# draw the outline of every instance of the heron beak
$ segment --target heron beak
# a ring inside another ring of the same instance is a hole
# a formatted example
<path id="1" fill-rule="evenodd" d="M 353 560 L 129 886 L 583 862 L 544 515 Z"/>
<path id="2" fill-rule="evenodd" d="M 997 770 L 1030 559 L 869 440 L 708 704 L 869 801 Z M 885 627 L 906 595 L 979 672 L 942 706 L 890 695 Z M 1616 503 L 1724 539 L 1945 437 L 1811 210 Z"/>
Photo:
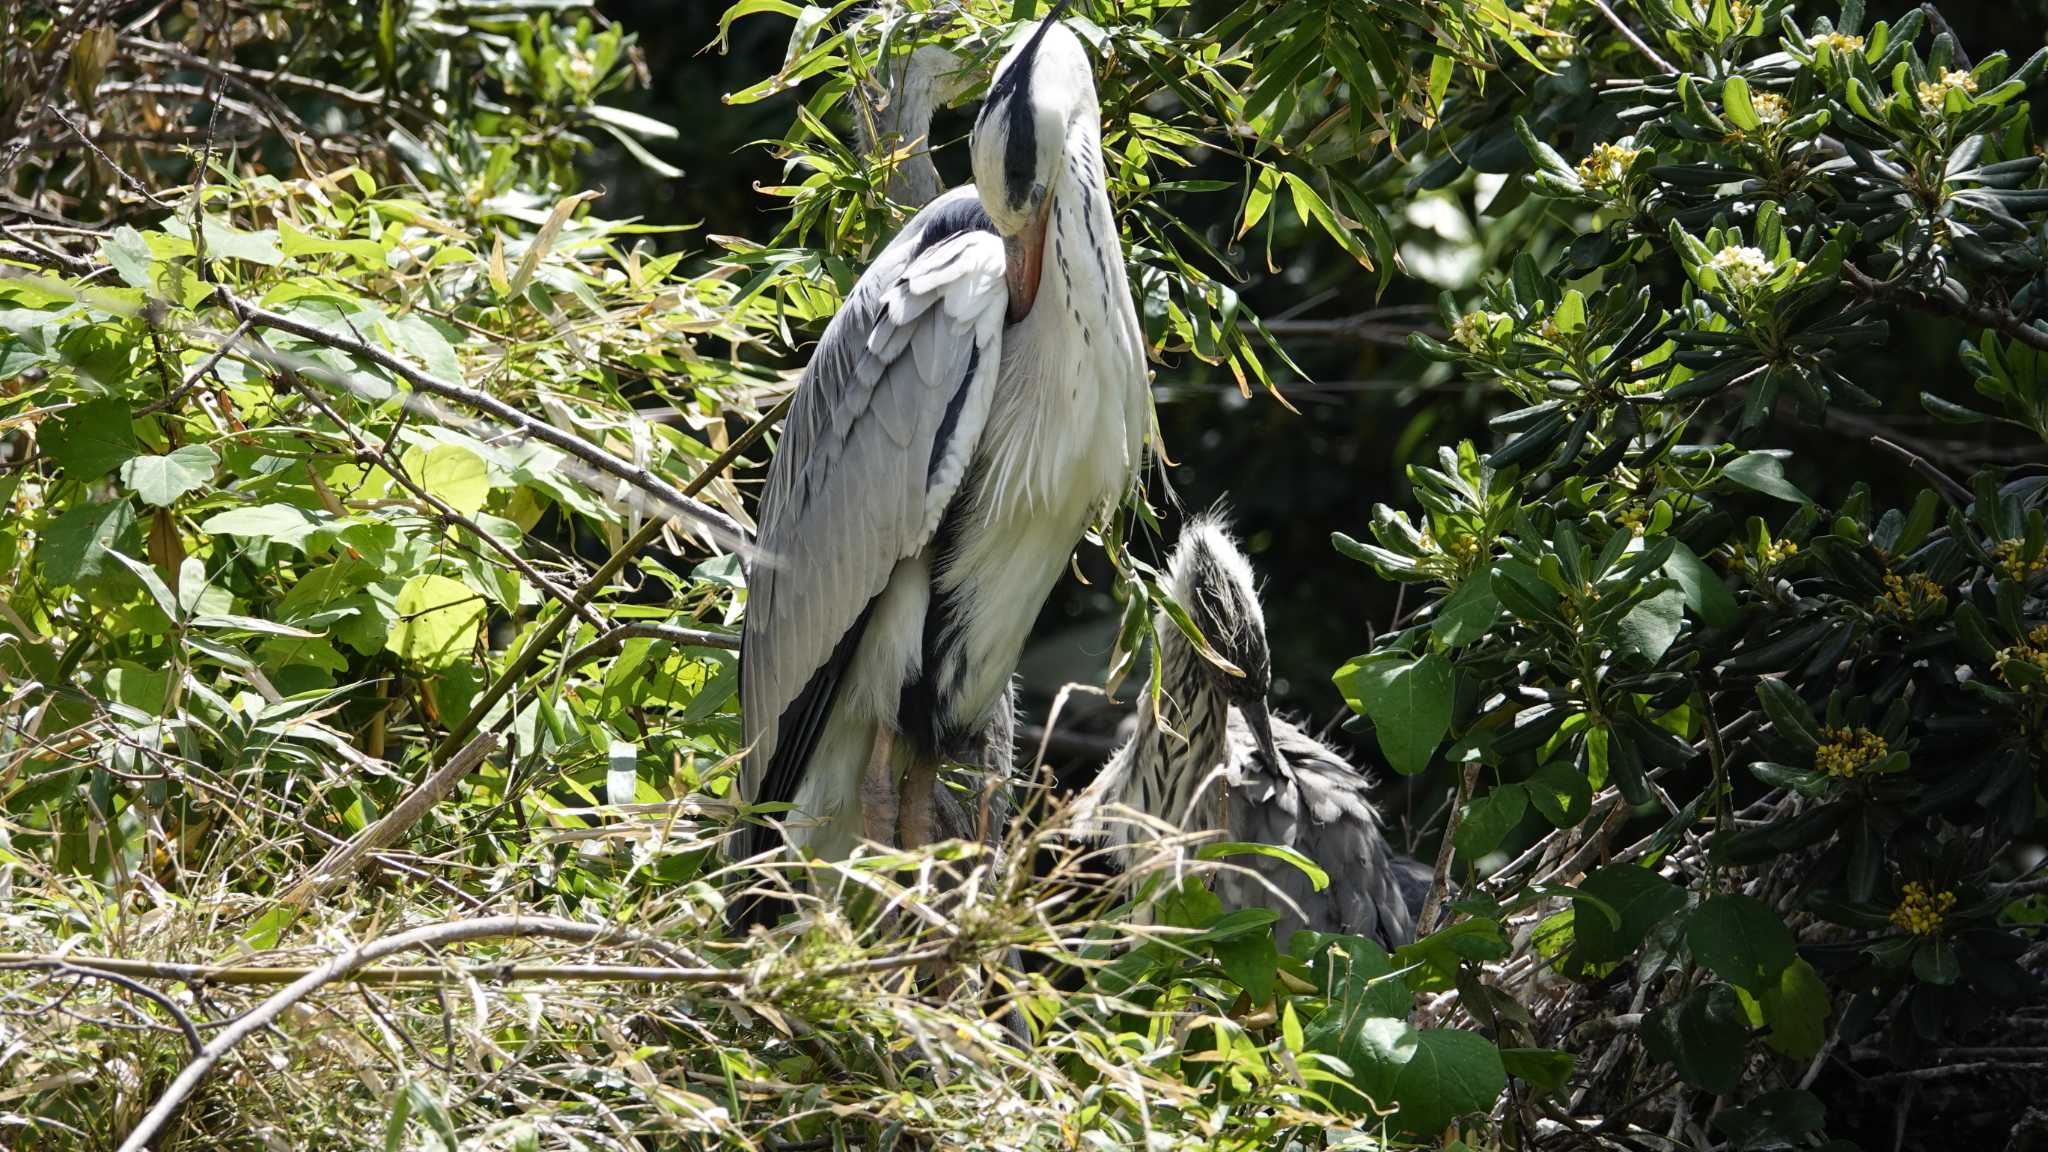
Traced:
<path id="1" fill-rule="evenodd" d="M 1240 703 L 1239 708 L 1252 732 L 1260 752 L 1271 770 L 1277 772 L 1282 769 L 1282 762 L 1273 738 L 1270 714 L 1265 700 L 1259 699 Z"/>
<path id="2" fill-rule="evenodd" d="M 1008 293 L 1008 318 L 1011 323 L 1021 322 L 1031 311 L 1040 286 L 1047 229 L 1052 199 L 1049 193 L 1041 198 L 1022 229 L 1015 236 L 1005 237 Z"/>

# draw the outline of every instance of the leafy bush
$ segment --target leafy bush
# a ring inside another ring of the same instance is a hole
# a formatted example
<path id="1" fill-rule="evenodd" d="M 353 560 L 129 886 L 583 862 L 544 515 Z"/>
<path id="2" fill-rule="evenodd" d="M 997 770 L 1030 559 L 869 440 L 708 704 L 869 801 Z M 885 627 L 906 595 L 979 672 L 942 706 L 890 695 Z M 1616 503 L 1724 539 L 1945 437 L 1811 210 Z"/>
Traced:
<path id="1" fill-rule="evenodd" d="M 720 914 L 740 887 L 785 884 L 791 861 L 724 866 L 732 772 L 743 493 L 805 345 L 910 208 L 887 194 L 920 142 L 873 139 L 890 72 L 913 45 L 946 47 L 977 78 L 1033 4 L 732 5 L 719 36 L 792 20 L 784 67 L 729 97 L 744 104 L 795 90 L 777 236 L 706 238 L 707 252 L 591 200 L 587 174 L 605 157 L 672 179 L 676 129 L 619 105 L 640 67 L 634 39 L 590 11 L 525 0 L 499 5 L 289 5 L 224 21 L 179 9 L 120 24 L 92 6 L 22 10 L 0 86 L 17 142 L 0 146 L 0 427 L 5 437 L 0 724 L 0 1118 L 36 1147 L 111 1147 L 169 1116 L 159 1147 L 1109 1146 L 1246 1147 L 1635 1140 L 1764 1149 L 1864 1136 L 1856 1094 L 1924 1076 L 1957 1045 L 2023 1047 L 2040 974 L 2038 884 L 2011 846 L 2036 832 L 2048 681 L 2047 537 L 2038 464 L 1960 473 L 1939 446 L 1843 412 L 1897 396 L 1883 356 L 1907 325 L 1941 323 L 1963 373 L 1915 390 L 1928 412 L 2035 460 L 2048 430 L 2048 325 L 2034 321 L 2048 201 L 2024 96 L 2048 57 L 1969 59 L 1917 9 L 1891 23 L 1724 0 L 1075 5 L 1099 58 L 1111 186 L 1159 374 L 1286 397 L 1304 359 L 1251 300 L 1414 291 L 1443 236 L 1414 207 L 1483 201 L 1489 232 L 1400 372 L 1493 414 L 1488 437 L 1415 447 L 1408 500 L 1390 498 L 1336 548 L 1420 596 L 1335 679 L 1387 767 L 1454 792 L 1438 870 L 1458 888 L 1427 936 L 1402 949 L 1300 932 L 1279 951 L 1265 911 L 1225 911 L 1199 881 L 1242 848 L 1172 835 L 1108 880 L 1043 794 L 999 843 L 857 858 L 777 931 L 730 939 Z M 1170 523 L 1141 499 L 1098 533 L 1121 580 L 1116 681 L 1136 666 L 1161 590 L 1138 541 Z M 1806 448 L 1811 426 L 1885 431 L 1894 473 L 1842 478 Z"/>

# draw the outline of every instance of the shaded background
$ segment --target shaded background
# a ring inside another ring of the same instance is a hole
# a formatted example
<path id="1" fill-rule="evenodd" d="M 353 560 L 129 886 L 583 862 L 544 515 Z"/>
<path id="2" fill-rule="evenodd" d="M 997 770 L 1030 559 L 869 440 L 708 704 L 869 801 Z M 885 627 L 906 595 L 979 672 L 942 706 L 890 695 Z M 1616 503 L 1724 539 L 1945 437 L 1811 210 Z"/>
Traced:
<path id="1" fill-rule="evenodd" d="M 1482 191 L 1467 177 L 1449 195 L 1387 206 L 1402 243 L 1404 273 L 1376 300 L 1375 280 L 1317 234 L 1282 228 L 1274 248 L 1278 275 L 1266 272 L 1262 248 L 1234 249 L 1244 301 L 1275 326 L 1308 379 L 1282 382 L 1295 413 L 1263 395 L 1244 400 L 1228 375 L 1188 357 L 1156 365 L 1155 395 L 1167 449 L 1177 465 L 1166 472 L 1183 508 L 1194 512 L 1226 497 L 1264 584 L 1278 707 L 1378 769 L 1397 843 L 1438 815 L 1436 793 L 1419 794 L 1382 768 L 1370 738 L 1335 727 L 1348 714 L 1329 677 L 1394 618 L 1401 589 L 1332 550 L 1332 531 L 1367 537 L 1374 502 L 1409 507 L 1405 469 L 1464 437 L 1492 446 L 1484 421 L 1496 402 L 1485 390 L 1405 352 L 1401 326 L 1433 322 L 1435 295 L 1448 287 L 1466 304 L 1476 298 L 1472 269 L 1500 265 L 1527 240 L 1476 211 Z M 692 228 L 669 242 L 703 253 L 712 234 L 768 237 L 780 223 L 780 203 L 755 189 L 785 175 L 765 142 L 781 135 L 793 115 L 794 94 L 731 107 L 720 98 L 774 71 L 783 59 L 789 23 L 772 17 L 739 20 L 725 55 L 709 48 L 725 3 L 612 0 L 600 8 L 636 35 L 652 83 L 613 101 L 681 127 L 682 139 L 653 149 L 686 172 L 679 180 L 656 178 L 620 152 L 595 157 L 608 213 Z M 1961 392 L 1955 348 L 1962 329 L 1938 318 L 1911 316 L 1851 375 L 1885 401 L 1879 413 L 1834 412 L 1819 430 L 1776 422 L 1771 445 L 1796 449 L 1792 479 L 1824 505 L 1840 501 L 1853 478 L 1866 478 L 1884 503 L 1909 503 L 1919 481 L 1868 438 L 1882 433 L 1965 477 L 1978 465 L 2012 458 L 1998 433 L 1934 425 L 1916 403 L 1919 386 L 1939 380 Z M 1027 737 L 1064 680 L 1100 683 L 1116 621 L 1105 565 L 1084 550 L 1092 585 L 1065 580 L 1047 603 L 1023 666 Z M 2001 48 L 2022 59 L 2043 42 L 2048 0 L 1951 0 L 1940 7 L 1973 59 Z M 1117 713 L 1078 695 L 1063 714 L 1054 759 L 1068 780 L 1086 779 L 1112 741 Z M 1238 192 L 1183 196 L 1179 216 L 1226 250 L 1241 199 Z M 963 163 L 957 143 L 937 158 L 941 171 L 956 179 Z M 1607 126 L 1585 125 L 1588 140 L 1558 142 L 1568 156 L 1586 150 Z M 1895 18 L 1911 4 L 1870 3 L 1872 18 Z M 1206 172 L 1187 175 L 1237 177 L 1227 161 Z M 1831 3 L 1800 5 L 1801 14 L 1837 12 Z M 1703 438 L 1726 431 L 1701 424 Z M 1373 324 L 1348 321 L 1371 311 Z"/>

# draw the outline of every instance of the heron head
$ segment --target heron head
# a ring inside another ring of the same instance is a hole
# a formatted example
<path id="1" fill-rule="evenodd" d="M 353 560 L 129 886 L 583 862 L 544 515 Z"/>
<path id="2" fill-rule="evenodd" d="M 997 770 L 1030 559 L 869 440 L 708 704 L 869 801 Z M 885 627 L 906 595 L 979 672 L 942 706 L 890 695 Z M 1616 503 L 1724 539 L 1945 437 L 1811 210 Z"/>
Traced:
<path id="1" fill-rule="evenodd" d="M 1250 563 L 1231 534 L 1226 519 L 1212 512 L 1188 522 L 1169 562 L 1168 586 L 1172 596 L 1185 610 L 1211 647 L 1243 674 L 1238 675 L 1204 660 L 1204 667 L 1230 702 L 1244 708 L 1255 702 L 1262 710 L 1270 688 L 1270 655 L 1263 616 Z"/>
<path id="2" fill-rule="evenodd" d="M 970 138 L 972 168 L 982 204 L 1008 247 L 1012 320 L 1028 314 L 1037 291 L 1047 224 L 1069 134 L 1076 118 L 1097 108 L 1090 61 L 1080 40 L 1059 21 L 1067 0 L 1061 0 L 1029 36 L 1010 49 L 997 67 Z"/>

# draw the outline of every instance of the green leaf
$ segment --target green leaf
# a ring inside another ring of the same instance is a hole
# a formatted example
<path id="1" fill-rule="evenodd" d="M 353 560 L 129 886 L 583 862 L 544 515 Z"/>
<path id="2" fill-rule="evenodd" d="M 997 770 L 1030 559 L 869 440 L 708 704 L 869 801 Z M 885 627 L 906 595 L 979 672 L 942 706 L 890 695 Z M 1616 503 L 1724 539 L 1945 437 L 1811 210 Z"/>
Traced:
<path id="1" fill-rule="evenodd" d="M 1546 1049 L 1528 1048 L 1501 1049 L 1500 1054 L 1506 1074 L 1522 1079 L 1542 1092 L 1561 1098 L 1568 1091 L 1575 1060 L 1571 1053 Z"/>
<path id="2" fill-rule="evenodd" d="M 148 564 L 125 555 L 118 551 L 109 551 L 105 554 L 119 563 L 135 576 L 166 616 L 175 621 L 181 617 L 181 608 L 177 600 L 156 570 Z"/>
<path id="3" fill-rule="evenodd" d="M 1738 1149 L 1773 1149 L 1806 1147 L 1809 1134 L 1820 1132 L 1825 1127 L 1826 1111 L 1821 1101 L 1811 1093 L 1799 1089 L 1787 1088 L 1765 1093 L 1739 1107 L 1729 1108 L 1714 1114 L 1712 1123 L 1716 1130 L 1729 1137 L 1731 1147 Z M 1847 1142 L 1837 1142 L 1826 1147 L 1834 1150 Z"/>
<path id="4" fill-rule="evenodd" d="M 333 518 L 324 512 L 317 512 L 294 505 L 273 503 L 234 509 L 214 515 L 200 524 L 201 531 L 211 535 L 228 535 L 265 540 L 284 544 L 305 551 L 308 538 L 321 530 L 331 527 Z"/>
<path id="5" fill-rule="evenodd" d="M 412 1111 L 425 1120 L 442 1147 L 443 1152 L 459 1152 L 460 1141 L 452 1120 L 441 1103 L 423 1083 L 417 1080 L 407 1080 L 404 1095 L 410 1102 Z"/>
<path id="6" fill-rule="evenodd" d="M 1776 987 L 1783 972 L 1797 958 L 1795 937 L 1774 911 L 1757 899 L 1732 892 L 1710 898 L 1693 911 L 1687 921 L 1687 941 L 1697 961 L 1727 981 L 1759 996 Z"/>
<path id="7" fill-rule="evenodd" d="M 1739 75 L 1729 77 L 1723 86 L 1722 103 L 1728 120 L 1744 131 L 1753 132 L 1761 127 L 1761 122 L 1753 106 L 1746 80 Z"/>
<path id="8" fill-rule="evenodd" d="M 219 463 L 219 455 L 212 449 L 202 445 L 184 445 L 167 454 L 134 456 L 120 466 L 121 480 L 146 503 L 158 507 L 170 507 L 179 497 L 209 484 Z"/>
<path id="9" fill-rule="evenodd" d="M 1313 891 L 1322 892 L 1328 887 L 1329 877 L 1326 871 L 1295 849 L 1277 845 L 1247 842 L 1221 842 L 1204 845 L 1198 852 L 1198 858 L 1205 860 L 1216 860 L 1235 855 L 1255 855 L 1284 861 L 1303 872 L 1309 878 Z"/>
<path id="10" fill-rule="evenodd" d="M 1806 705 L 1792 686 L 1777 677 L 1758 680 L 1756 692 L 1763 710 L 1770 720 L 1775 734 L 1806 755 L 1811 755 L 1820 747 L 1822 734 Z"/>
<path id="11" fill-rule="evenodd" d="M 1798 504 L 1811 504 L 1811 499 L 1785 478 L 1782 461 L 1777 457 L 1759 451 L 1745 454 L 1726 466 L 1724 476 L 1732 482 L 1760 493 Z"/>
<path id="12" fill-rule="evenodd" d="M 473 452 L 459 445 L 443 443 L 424 451 L 414 447 L 405 454 L 404 466 L 420 486 L 465 516 L 475 516 L 483 507 L 489 495 L 490 485 L 485 461 Z"/>
<path id="13" fill-rule="evenodd" d="M 131 410 L 126 402 L 115 398 L 98 398 L 61 411 L 41 433 L 42 447 L 72 480 L 83 482 L 95 480 L 111 472 L 141 450 L 134 434 Z"/>
<path id="14" fill-rule="evenodd" d="M 1669 1064 L 1687 1083 L 1716 1094 L 1730 1094 L 1739 1086 L 1744 1065 L 1748 1023 L 1735 988 L 1718 982 L 1697 987 L 1682 1000 L 1659 1007 L 1645 1018 L 1640 1037 L 1651 1057 Z"/>
<path id="15" fill-rule="evenodd" d="M 1662 573 L 1677 582 L 1684 594 L 1684 602 L 1708 628 L 1722 628 L 1734 622 L 1738 612 L 1736 601 L 1719 576 L 1684 543 L 1678 542 L 1663 567 Z"/>
<path id="16" fill-rule="evenodd" d="M 1396 1104 L 1400 1107 L 1392 1122 L 1398 1129 L 1417 1136 L 1438 1133 L 1460 1116 L 1489 1109 L 1506 1086 L 1506 1074 L 1500 1051 L 1489 1041 L 1474 1032 L 1444 1029 L 1417 1030 L 1402 1019 L 1371 1018 L 1351 1035 L 1353 1042 L 1337 1054 L 1352 1068 L 1352 1084 L 1361 1099 L 1339 1103 L 1357 1110 L 1368 1100 L 1382 1109 Z"/>
<path id="17" fill-rule="evenodd" d="M 1270 206 L 1279 185 L 1279 170 L 1269 165 L 1261 166 L 1249 192 L 1243 212 L 1243 218 L 1236 237 L 1242 238 L 1263 219 Z"/>
<path id="18" fill-rule="evenodd" d="M 1606 865 L 1587 876 L 1578 888 L 1584 898 L 1574 897 L 1575 944 L 1572 958 L 1578 967 L 1620 961 L 1636 951 L 1654 925 L 1684 909 L 1688 899 L 1684 891 L 1649 869 L 1631 864 Z M 1602 901 L 1620 919 L 1618 924 L 1591 901 Z"/>
<path id="19" fill-rule="evenodd" d="M 1255 1005 L 1263 1005 L 1271 1001 L 1277 970 L 1277 958 L 1272 931 L 1265 930 L 1211 943 L 1211 950 L 1227 976 L 1241 988 Z"/>
<path id="20" fill-rule="evenodd" d="M 82 579 L 101 575 L 109 552 L 135 521 L 131 507 L 125 499 L 106 504 L 83 503 L 70 508 L 43 530 L 36 550 L 46 578 L 54 585 L 73 585 Z"/>
<path id="21" fill-rule="evenodd" d="M 1619 641 L 1616 646 L 1618 651 L 1636 654 L 1650 664 L 1658 663 L 1674 641 L 1682 628 L 1685 597 L 1681 590 L 1674 588 L 1651 597 L 1635 606 L 1618 623 Z"/>
<path id="22" fill-rule="evenodd" d="M 123 225 L 118 227 L 100 243 L 100 252 L 115 269 L 124 283 L 146 292 L 154 289 L 154 255 L 146 239 L 131 226 Z"/>
<path id="23" fill-rule="evenodd" d="M 1334 678 L 1350 707 L 1373 720 L 1376 738 L 1391 767 L 1409 776 L 1424 771 L 1449 728 L 1453 698 L 1453 675 L 1450 663 L 1433 652 L 1413 661 L 1398 655 L 1369 657 L 1345 665 Z"/>
<path id="24" fill-rule="evenodd" d="M 1818 1053 L 1825 1039 L 1825 1023 L 1831 1011 L 1829 994 L 1817 971 L 1807 960 L 1799 958 L 1785 968 L 1776 983 L 1758 998 L 1762 1013 L 1771 1030 L 1765 1039 L 1770 1047 L 1786 1056 L 1802 1060 L 1810 1059 Z"/>
<path id="25" fill-rule="evenodd" d="M 1960 974 L 1959 958 L 1952 942 L 1937 936 L 1919 941 L 1912 954 L 1912 969 L 1919 979 L 1929 984 L 1946 986 L 1955 983 Z"/>
<path id="26" fill-rule="evenodd" d="M 1479 638 L 1493 625 L 1499 615 L 1500 605 L 1492 590 L 1490 571 L 1482 569 L 1471 574 L 1439 607 L 1431 630 L 1437 640 L 1448 648 L 1458 648 Z"/>
<path id="27" fill-rule="evenodd" d="M 1505 837 L 1520 823 L 1527 809 L 1527 796 L 1520 784 L 1506 784 L 1470 802 L 1454 838 L 1457 852 L 1468 862 L 1475 862 L 1494 851 Z"/>
<path id="28" fill-rule="evenodd" d="M 437 575 L 420 575 L 408 580 L 397 595 L 396 610 L 399 619 L 387 638 L 387 648 L 409 662 L 432 668 L 443 668 L 471 659 L 477 631 L 486 611 L 483 598 L 461 582 Z"/>
<path id="29" fill-rule="evenodd" d="M 1571 827 L 1583 820 L 1589 810 L 1592 792 L 1585 774 L 1569 761 L 1551 761 L 1522 783 L 1530 802 L 1550 823 L 1559 828 Z"/>
<path id="30" fill-rule="evenodd" d="M 1563 334 L 1568 336 L 1584 331 L 1586 324 L 1585 296 L 1578 289 L 1572 289 L 1565 292 L 1552 317 L 1556 327 Z"/>

